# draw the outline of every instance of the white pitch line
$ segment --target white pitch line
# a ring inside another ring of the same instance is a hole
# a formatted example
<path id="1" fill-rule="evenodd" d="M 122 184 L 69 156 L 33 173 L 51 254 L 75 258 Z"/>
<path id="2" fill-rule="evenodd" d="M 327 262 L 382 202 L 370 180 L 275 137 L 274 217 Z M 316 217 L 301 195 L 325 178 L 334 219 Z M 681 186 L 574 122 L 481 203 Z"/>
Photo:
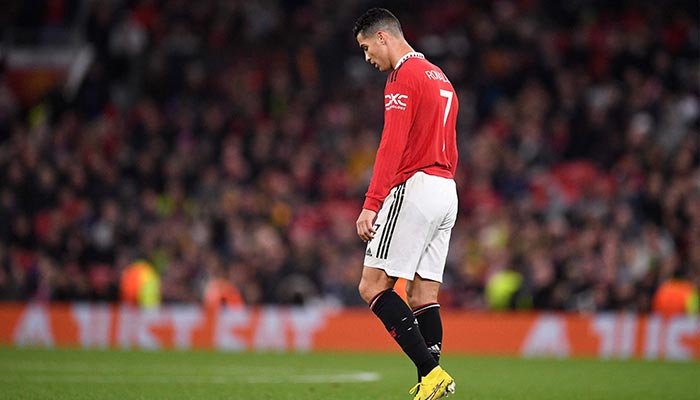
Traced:
<path id="1" fill-rule="evenodd" d="M 86 383 L 109 384 L 218 384 L 247 383 L 266 383 L 270 384 L 291 383 L 305 384 L 318 383 L 357 383 L 377 381 L 381 379 L 381 375 L 375 372 L 360 371 L 356 372 L 345 372 L 333 374 L 288 375 L 276 373 L 265 376 L 221 375 L 209 375 L 195 376 L 191 375 L 145 376 L 127 376 L 78 374 L 60 375 L 39 375 L 35 374 L 30 376 L 14 377 L 6 375 L 0 375 L 0 382 L 13 383 L 23 382 L 46 383 Z"/>
<path id="2" fill-rule="evenodd" d="M 294 375 L 285 377 L 283 376 L 264 376 L 250 377 L 245 380 L 249 383 L 356 383 L 377 381 L 381 379 L 381 375 L 376 372 L 357 372 L 355 373 L 321 374 L 311 375 Z"/>
<path id="3" fill-rule="evenodd" d="M 224 384 L 236 381 L 229 377 L 217 376 L 200 377 L 188 376 L 110 376 L 84 375 L 67 375 L 63 376 L 49 375 L 32 375 L 19 378 L 14 378 L 7 376 L 0 376 L 0 381 L 14 383 L 23 382 L 46 383 L 86 383 L 109 384 L 171 384 L 175 383 L 196 384 Z"/>
<path id="4" fill-rule="evenodd" d="M 127 370 L 131 372 L 144 371 L 150 372 L 155 370 L 162 374 L 181 374 L 191 372 L 192 368 L 186 365 L 168 364 L 161 363 L 157 364 L 150 363 L 142 365 L 134 364 L 125 365 L 121 364 L 73 362 L 27 361 L 20 361 L 9 364 L 0 363 L 0 372 L 5 373 L 9 373 L 20 370 L 24 371 L 41 372 L 59 372 L 92 373 L 96 372 L 109 373 L 118 373 L 122 371 Z M 286 367 L 264 366 L 251 366 L 236 364 L 230 365 L 213 365 L 198 367 L 198 372 L 218 374 L 229 374 L 252 373 L 260 374 L 273 373 L 284 373 L 291 374 L 297 372 L 298 368 Z"/>

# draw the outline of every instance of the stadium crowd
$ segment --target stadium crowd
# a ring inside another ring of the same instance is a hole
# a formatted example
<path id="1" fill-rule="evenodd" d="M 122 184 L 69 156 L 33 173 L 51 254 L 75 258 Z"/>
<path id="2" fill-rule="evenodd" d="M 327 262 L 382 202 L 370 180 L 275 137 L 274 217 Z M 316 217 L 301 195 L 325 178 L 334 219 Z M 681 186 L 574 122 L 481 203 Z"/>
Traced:
<path id="1" fill-rule="evenodd" d="M 28 105 L 18 100 L 4 67 L 0 71 L 0 300 L 117 301 L 121 270 L 138 259 L 148 259 L 160 276 L 162 302 L 199 302 L 207 282 L 217 276 L 233 282 L 246 304 L 326 302 L 362 305 L 357 290 L 364 245 L 356 236 L 354 225 L 367 186 L 382 125 L 382 88 L 385 77 L 366 65 L 351 33 L 352 22 L 369 2 L 182 0 L 92 1 L 78 30 L 95 51 L 95 59 L 75 96 L 67 98 L 58 88 Z M 576 310 L 629 310 L 647 313 L 659 284 L 676 277 L 700 285 L 700 46 L 697 3 L 672 1 L 660 8 L 656 2 L 499 0 L 495 1 L 384 2 L 402 19 L 409 41 L 446 71 L 461 98 L 458 127 L 460 215 L 453 236 L 441 300 L 444 307 Z M 75 26 L 81 2 L 67 1 L 45 12 L 31 1 L 13 11 L 17 20 L 33 15 L 37 43 L 49 43 L 59 30 Z"/>

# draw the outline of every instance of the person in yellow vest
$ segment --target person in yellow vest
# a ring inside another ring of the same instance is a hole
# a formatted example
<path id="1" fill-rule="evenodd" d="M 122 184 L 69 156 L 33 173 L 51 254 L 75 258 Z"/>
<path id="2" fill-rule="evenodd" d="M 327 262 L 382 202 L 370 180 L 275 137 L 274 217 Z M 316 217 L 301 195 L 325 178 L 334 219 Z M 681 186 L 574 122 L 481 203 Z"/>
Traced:
<path id="1" fill-rule="evenodd" d="M 524 279 L 521 273 L 511 269 L 506 269 L 495 273 L 491 276 L 486 284 L 485 293 L 486 302 L 491 310 L 512 310 L 517 309 L 519 310 L 532 308 L 532 296 L 524 290 Z"/>
<path id="2" fill-rule="evenodd" d="M 656 291 L 652 300 L 652 308 L 653 312 L 666 316 L 681 314 L 696 315 L 700 312 L 700 295 L 696 286 L 689 280 L 674 278 L 666 281 L 661 284 Z"/>
<path id="3" fill-rule="evenodd" d="M 122 272 L 120 279 L 120 298 L 123 303 L 129 304 L 143 308 L 151 308 L 158 307 L 161 301 L 160 278 L 152 264 L 145 260 L 140 259 L 127 266 Z"/>

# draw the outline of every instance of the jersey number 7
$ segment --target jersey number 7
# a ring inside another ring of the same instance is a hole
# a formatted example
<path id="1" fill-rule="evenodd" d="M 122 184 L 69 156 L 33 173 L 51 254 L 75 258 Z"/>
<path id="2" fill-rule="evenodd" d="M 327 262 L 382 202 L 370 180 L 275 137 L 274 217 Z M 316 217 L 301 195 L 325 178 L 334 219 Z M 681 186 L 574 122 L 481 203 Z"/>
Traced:
<path id="1" fill-rule="evenodd" d="M 453 92 L 449 90 L 441 89 L 440 90 L 440 95 L 441 97 L 445 97 L 447 100 L 444 112 L 443 125 L 443 127 L 445 127 L 451 106 L 453 96 Z M 445 140 L 443 137 L 443 143 L 442 150 L 444 153 L 445 147 Z"/>
<path id="2" fill-rule="evenodd" d="M 447 125 L 446 124 L 447 119 L 451 106 L 453 96 L 453 92 L 448 90 L 440 89 L 440 95 L 441 97 L 445 97 L 447 100 L 446 106 L 445 108 L 443 122 L 443 126 Z"/>

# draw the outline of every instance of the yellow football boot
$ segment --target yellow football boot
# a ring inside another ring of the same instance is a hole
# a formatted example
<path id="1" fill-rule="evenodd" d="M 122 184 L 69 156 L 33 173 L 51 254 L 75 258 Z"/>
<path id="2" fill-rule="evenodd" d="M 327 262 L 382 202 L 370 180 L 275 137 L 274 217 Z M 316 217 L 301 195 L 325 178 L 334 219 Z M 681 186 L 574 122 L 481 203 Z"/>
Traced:
<path id="1" fill-rule="evenodd" d="M 455 383 L 453 378 L 439 366 L 437 366 L 427 375 L 421 379 L 421 382 L 414 386 L 409 392 L 411 394 L 415 394 L 414 400 L 436 400 L 445 397 L 455 392 Z"/>

